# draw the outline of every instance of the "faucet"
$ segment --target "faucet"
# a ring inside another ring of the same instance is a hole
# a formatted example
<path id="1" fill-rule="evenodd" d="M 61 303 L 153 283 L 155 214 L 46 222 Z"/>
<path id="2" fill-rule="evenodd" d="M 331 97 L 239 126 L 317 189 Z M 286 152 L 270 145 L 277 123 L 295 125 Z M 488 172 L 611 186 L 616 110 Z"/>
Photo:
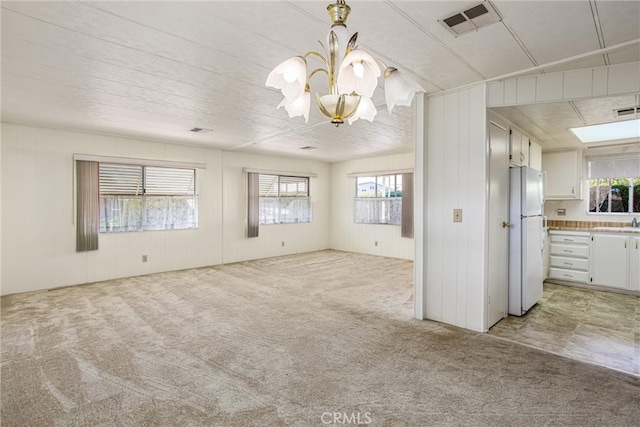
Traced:
<path id="1" fill-rule="evenodd" d="M 638 226 L 638 220 L 634 217 L 632 221 L 631 225 L 633 228 L 637 228 Z"/>

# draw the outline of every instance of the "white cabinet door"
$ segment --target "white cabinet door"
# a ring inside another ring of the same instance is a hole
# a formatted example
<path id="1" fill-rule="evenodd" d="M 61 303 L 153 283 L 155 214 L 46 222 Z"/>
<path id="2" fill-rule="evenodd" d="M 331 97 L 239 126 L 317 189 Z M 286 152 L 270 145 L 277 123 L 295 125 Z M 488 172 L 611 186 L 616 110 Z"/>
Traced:
<path id="1" fill-rule="evenodd" d="M 545 280 L 549 277 L 550 257 L 550 237 L 548 232 L 544 232 L 543 236 L 544 240 L 543 261 L 543 280 Z"/>
<path id="2" fill-rule="evenodd" d="M 529 136 L 516 127 L 511 126 L 510 130 L 509 153 L 510 166 L 530 166 L 529 156 L 530 158 L 530 140 Z M 541 170 L 541 168 L 539 167 L 535 169 Z"/>
<path id="3" fill-rule="evenodd" d="M 635 237 L 635 236 L 631 238 L 630 252 L 629 289 L 635 291 L 640 291 L 640 237 Z"/>
<path id="4" fill-rule="evenodd" d="M 627 289 L 628 285 L 629 243 L 629 236 L 621 235 L 593 234 L 592 239 L 591 274 L 591 284 L 598 285 Z"/>
<path id="5" fill-rule="evenodd" d="M 529 152 L 529 167 L 538 170 L 542 170 L 542 153 L 540 144 L 530 139 Z"/>
<path id="6" fill-rule="evenodd" d="M 509 155 L 509 159 L 510 165 L 518 166 L 527 165 L 524 162 L 525 158 L 522 147 L 523 133 L 519 129 L 512 126 L 510 132 Z"/>
<path id="7" fill-rule="evenodd" d="M 576 199 L 580 198 L 579 177 L 579 154 L 578 150 L 567 150 L 569 151 L 551 152 L 542 154 L 542 167 L 547 173 L 547 186 L 546 199 L 551 200 Z"/>

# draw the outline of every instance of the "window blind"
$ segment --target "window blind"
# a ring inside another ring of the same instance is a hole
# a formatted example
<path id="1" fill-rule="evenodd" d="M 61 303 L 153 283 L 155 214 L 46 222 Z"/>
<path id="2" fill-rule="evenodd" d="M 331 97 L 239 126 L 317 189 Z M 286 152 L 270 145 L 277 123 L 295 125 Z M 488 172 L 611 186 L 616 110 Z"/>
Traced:
<path id="1" fill-rule="evenodd" d="M 623 178 L 636 177 L 640 176 L 640 154 L 619 155 L 587 156 L 588 166 L 588 175 L 589 179 L 616 178 Z"/>
<path id="2" fill-rule="evenodd" d="M 305 177 L 297 177 L 281 176 L 279 186 L 280 197 L 305 197 L 309 195 L 308 183 L 309 179 Z"/>
<path id="3" fill-rule="evenodd" d="M 279 194 L 278 177 L 277 175 L 272 175 L 254 174 L 259 177 L 259 197 L 278 197 Z"/>
<path id="4" fill-rule="evenodd" d="M 106 164 L 100 163 L 99 168 L 99 182 L 100 194 L 105 195 L 139 195 L 143 194 L 143 170 L 142 166 L 119 164 Z"/>
<path id="5" fill-rule="evenodd" d="M 191 195 L 195 193 L 195 170 L 191 169 L 184 169 L 157 167 L 146 167 L 145 172 L 145 179 L 144 186 L 146 195 Z"/>
<path id="6" fill-rule="evenodd" d="M 99 224 L 100 220 L 99 207 L 99 197 L 98 190 L 99 182 L 98 163 L 89 161 L 76 161 L 77 193 L 76 245 L 76 251 L 79 252 L 98 250 Z"/>

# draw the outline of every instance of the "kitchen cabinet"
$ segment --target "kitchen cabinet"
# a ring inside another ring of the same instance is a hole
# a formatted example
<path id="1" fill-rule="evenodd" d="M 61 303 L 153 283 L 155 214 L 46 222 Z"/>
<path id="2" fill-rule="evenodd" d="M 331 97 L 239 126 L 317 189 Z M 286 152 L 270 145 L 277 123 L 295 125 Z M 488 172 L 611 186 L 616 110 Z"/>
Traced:
<path id="1" fill-rule="evenodd" d="M 552 230 L 549 232 L 550 238 L 550 245 L 549 278 L 585 283 L 589 283 L 590 251 L 590 232 L 576 232 Z"/>
<path id="2" fill-rule="evenodd" d="M 544 240 L 543 253 L 543 280 L 545 280 L 549 277 L 550 257 L 550 237 L 547 230 L 543 235 Z"/>
<path id="3" fill-rule="evenodd" d="M 631 237 L 629 267 L 629 290 L 636 291 L 640 292 L 640 237 L 633 236 Z"/>
<path id="4" fill-rule="evenodd" d="M 529 166 L 529 136 L 517 127 L 511 126 L 510 131 L 509 160 L 511 166 Z"/>
<path id="5" fill-rule="evenodd" d="M 546 199 L 549 200 L 581 199 L 580 182 L 580 172 L 581 156 L 579 150 L 569 150 L 564 151 L 542 153 L 542 169 L 546 171 L 547 175 L 546 184 Z"/>
<path id="6" fill-rule="evenodd" d="M 622 234 L 609 234 L 593 233 L 591 239 L 591 274 L 590 283 L 596 285 L 606 286 L 624 289 L 628 289 L 629 257 L 629 248 L 630 236 Z"/>
<path id="7" fill-rule="evenodd" d="M 538 170 L 542 170 L 542 152 L 541 145 L 529 138 L 529 167 Z"/>

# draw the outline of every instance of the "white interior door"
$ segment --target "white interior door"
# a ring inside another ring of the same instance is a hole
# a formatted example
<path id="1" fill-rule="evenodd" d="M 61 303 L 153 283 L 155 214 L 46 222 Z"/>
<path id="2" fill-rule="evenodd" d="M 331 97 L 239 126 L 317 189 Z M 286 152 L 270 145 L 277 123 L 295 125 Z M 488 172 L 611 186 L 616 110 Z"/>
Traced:
<path id="1" fill-rule="evenodd" d="M 508 155 L 509 139 L 507 130 L 499 125 L 492 122 L 490 126 L 489 138 L 490 150 L 489 191 L 489 209 L 488 266 L 487 326 L 491 327 L 507 315 L 508 303 L 508 227 L 504 227 L 503 224 L 508 224 L 509 164 Z"/>

